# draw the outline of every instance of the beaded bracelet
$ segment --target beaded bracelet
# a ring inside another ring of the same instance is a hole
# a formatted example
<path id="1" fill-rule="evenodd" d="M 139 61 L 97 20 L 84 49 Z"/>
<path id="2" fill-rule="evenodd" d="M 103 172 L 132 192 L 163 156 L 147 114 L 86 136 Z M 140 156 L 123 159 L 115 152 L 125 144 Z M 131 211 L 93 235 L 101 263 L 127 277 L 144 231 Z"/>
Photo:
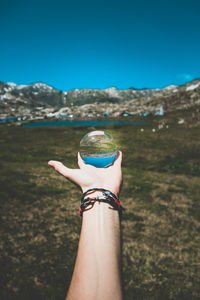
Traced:
<path id="1" fill-rule="evenodd" d="M 104 202 L 109 204 L 115 209 L 119 211 L 120 216 L 121 218 L 123 208 L 121 205 L 119 198 L 113 193 L 111 191 L 101 188 L 92 188 L 94 189 L 90 189 L 83 193 L 81 199 L 81 203 L 79 211 L 80 216 L 82 216 L 83 211 L 84 211 L 93 207 L 93 206 L 96 201 L 100 202 Z M 89 197 L 85 198 L 86 195 L 99 191 L 100 191 L 105 198 L 93 197 Z M 90 208 L 86 208 L 89 206 L 91 206 Z"/>

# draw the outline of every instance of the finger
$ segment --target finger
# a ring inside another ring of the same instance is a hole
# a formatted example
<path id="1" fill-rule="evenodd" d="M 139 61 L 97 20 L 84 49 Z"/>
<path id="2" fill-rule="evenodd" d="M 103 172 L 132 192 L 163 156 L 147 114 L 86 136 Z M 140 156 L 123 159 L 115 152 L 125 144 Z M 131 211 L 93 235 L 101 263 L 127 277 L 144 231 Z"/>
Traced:
<path id="1" fill-rule="evenodd" d="M 78 164 L 79 168 L 83 168 L 81 167 L 85 166 L 85 164 L 81 157 L 79 151 L 78 154 Z"/>
<path id="2" fill-rule="evenodd" d="M 48 165 L 54 168 L 58 173 L 62 175 L 70 181 L 80 187 L 81 179 L 82 181 L 83 177 L 80 169 L 72 169 L 68 168 L 61 163 L 62 162 L 56 161 L 50 161 L 49 160 Z"/>
<path id="3" fill-rule="evenodd" d="M 56 161 L 51 160 L 51 161 L 48 162 L 48 165 L 54 168 L 57 172 L 66 177 L 69 178 L 71 177 L 71 172 L 72 174 L 73 169 L 68 168 L 61 163 L 62 162 Z"/>
<path id="4" fill-rule="evenodd" d="M 113 166 L 119 168 L 117 167 L 121 167 L 122 159 L 122 152 L 120 151 L 118 151 L 118 156 L 116 160 L 115 161 Z"/>

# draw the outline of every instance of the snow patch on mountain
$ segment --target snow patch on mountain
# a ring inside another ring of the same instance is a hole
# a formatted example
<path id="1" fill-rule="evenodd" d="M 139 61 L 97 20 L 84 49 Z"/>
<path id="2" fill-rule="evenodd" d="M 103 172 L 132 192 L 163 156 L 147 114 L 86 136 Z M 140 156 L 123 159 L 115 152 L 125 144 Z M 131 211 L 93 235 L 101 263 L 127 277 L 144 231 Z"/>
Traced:
<path id="1" fill-rule="evenodd" d="M 197 88 L 200 84 L 200 83 L 195 84 L 191 85 L 186 88 L 186 91 L 191 91 Z"/>
<path id="2" fill-rule="evenodd" d="M 5 94 L 0 96 L 1 100 L 8 99 L 6 100 L 10 100 L 16 98 L 9 93 L 5 93 Z"/>
<path id="3" fill-rule="evenodd" d="M 18 85 L 17 84 L 16 89 L 23 89 L 29 86 L 27 85 Z"/>
<path id="4" fill-rule="evenodd" d="M 17 85 L 16 84 L 12 82 L 8 82 L 7 85 L 9 85 L 11 87 L 16 87 Z"/>
<path id="5" fill-rule="evenodd" d="M 119 96 L 117 88 L 113 87 L 111 87 L 104 90 L 104 91 L 109 94 L 109 96 L 115 97 L 119 97 Z"/>
<path id="6" fill-rule="evenodd" d="M 50 86 L 46 85 L 46 84 L 41 82 L 37 82 L 37 83 L 32 84 L 33 89 L 34 88 L 47 90 L 51 90 L 54 89 Z"/>
<path id="7" fill-rule="evenodd" d="M 172 90 L 177 87 L 176 86 L 176 85 L 170 85 L 166 87 L 165 86 L 164 90 L 169 90 L 167 91 Z"/>

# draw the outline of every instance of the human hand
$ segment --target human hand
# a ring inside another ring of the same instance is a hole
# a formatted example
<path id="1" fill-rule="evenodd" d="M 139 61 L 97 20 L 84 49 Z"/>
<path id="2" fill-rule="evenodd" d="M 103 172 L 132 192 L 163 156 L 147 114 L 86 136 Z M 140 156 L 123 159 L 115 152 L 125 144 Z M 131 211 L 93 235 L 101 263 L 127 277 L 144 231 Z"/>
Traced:
<path id="1" fill-rule="evenodd" d="M 79 169 L 71 169 L 63 165 L 61 162 L 52 160 L 48 162 L 48 165 L 52 167 L 59 173 L 69 180 L 77 185 L 81 188 L 82 192 L 84 192 L 89 189 L 96 188 L 103 188 L 109 190 L 118 196 L 120 191 L 120 187 L 122 182 L 122 175 L 121 166 L 122 158 L 122 154 L 119 150 L 118 158 L 115 160 L 114 164 L 106 168 L 97 168 L 91 165 L 85 164 L 81 158 L 78 152 L 78 161 Z"/>

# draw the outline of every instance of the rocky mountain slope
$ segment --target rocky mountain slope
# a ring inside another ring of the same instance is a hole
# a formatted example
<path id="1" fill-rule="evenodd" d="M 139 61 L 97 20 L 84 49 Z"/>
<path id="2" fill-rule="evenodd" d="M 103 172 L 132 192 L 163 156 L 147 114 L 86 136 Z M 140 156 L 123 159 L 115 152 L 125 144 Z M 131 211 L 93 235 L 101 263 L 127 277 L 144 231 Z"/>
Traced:
<path id="1" fill-rule="evenodd" d="M 103 90 L 95 89 L 74 89 L 67 92 L 58 90 L 41 82 L 35 83 L 28 85 L 17 85 L 13 83 L 6 83 L 0 82 L 0 118 L 11 116 L 27 116 L 28 118 L 59 117 L 63 117 L 67 116 L 78 117 L 96 116 L 106 114 L 113 116 L 123 112 L 131 114 L 144 113 L 154 113 L 159 110 L 162 105 L 167 112 L 185 109 L 192 107 L 200 107 L 200 78 L 193 81 L 181 86 L 172 85 L 161 89 L 140 89 L 130 88 L 126 90 L 120 90 L 114 87 L 108 88 Z"/>

